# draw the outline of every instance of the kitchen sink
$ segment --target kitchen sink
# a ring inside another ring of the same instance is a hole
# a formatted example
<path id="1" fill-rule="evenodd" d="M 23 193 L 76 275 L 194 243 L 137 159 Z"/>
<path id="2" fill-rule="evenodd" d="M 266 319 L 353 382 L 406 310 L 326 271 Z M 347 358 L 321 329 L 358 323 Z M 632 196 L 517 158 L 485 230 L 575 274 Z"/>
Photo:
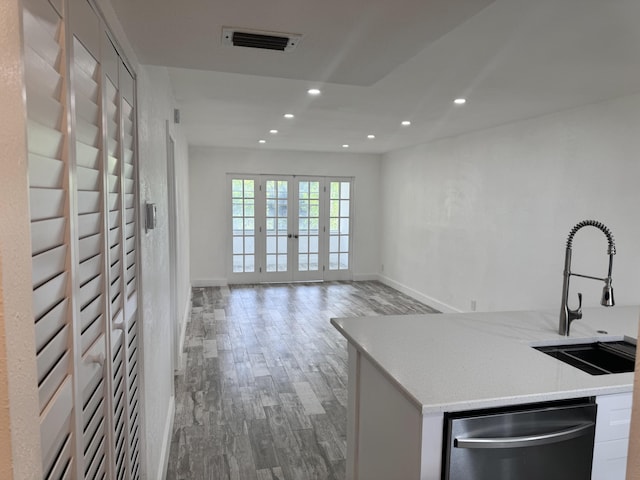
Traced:
<path id="1" fill-rule="evenodd" d="M 592 375 L 599 375 L 630 372 L 634 371 L 636 351 L 636 344 L 623 340 L 621 341 L 611 341 L 532 347 L 542 352 Z"/>

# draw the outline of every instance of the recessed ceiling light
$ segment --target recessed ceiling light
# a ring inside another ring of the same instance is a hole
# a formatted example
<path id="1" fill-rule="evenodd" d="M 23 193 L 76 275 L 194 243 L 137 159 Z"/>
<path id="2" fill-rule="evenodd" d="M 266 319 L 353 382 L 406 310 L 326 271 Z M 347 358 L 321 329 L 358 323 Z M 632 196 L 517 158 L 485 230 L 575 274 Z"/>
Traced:
<path id="1" fill-rule="evenodd" d="M 315 96 L 322 94 L 320 90 L 316 88 L 313 88 L 308 90 L 308 94 Z"/>
<path id="2" fill-rule="evenodd" d="M 401 123 L 402 126 L 410 126 L 411 124 L 411 122 L 407 120 L 403 121 Z"/>
<path id="3" fill-rule="evenodd" d="M 287 114 L 284 114 L 284 118 L 291 119 L 295 118 L 294 117 L 294 114 L 289 113 L 285 113 Z"/>
<path id="4" fill-rule="evenodd" d="M 261 138 L 258 142 L 258 143 L 263 144 L 267 143 L 266 142 L 266 140 L 262 139 Z"/>
<path id="5" fill-rule="evenodd" d="M 271 134 L 277 134 L 278 132 L 278 130 L 276 129 L 272 129 L 268 132 Z"/>
<path id="6" fill-rule="evenodd" d="M 464 98 L 456 98 L 454 101 L 455 104 L 458 105 L 464 105 L 466 103 L 466 99 Z"/>
<path id="7" fill-rule="evenodd" d="M 367 135 L 367 138 L 370 139 L 375 139 L 376 137 L 375 135 L 371 134 Z"/>
<path id="8" fill-rule="evenodd" d="M 347 144 L 343 144 L 342 147 L 345 148 L 349 148 L 349 145 Z"/>

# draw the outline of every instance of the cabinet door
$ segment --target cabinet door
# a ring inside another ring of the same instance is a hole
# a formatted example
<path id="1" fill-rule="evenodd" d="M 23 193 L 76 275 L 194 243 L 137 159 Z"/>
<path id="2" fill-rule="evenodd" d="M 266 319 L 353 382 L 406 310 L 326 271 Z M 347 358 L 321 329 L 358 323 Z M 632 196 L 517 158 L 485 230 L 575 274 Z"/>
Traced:
<path id="1" fill-rule="evenodd" d="M 632 405 L 632 393 L 600 396 L 595 400 L 598 406 L 593 462 L 592 480 L 625 480 Z"/>

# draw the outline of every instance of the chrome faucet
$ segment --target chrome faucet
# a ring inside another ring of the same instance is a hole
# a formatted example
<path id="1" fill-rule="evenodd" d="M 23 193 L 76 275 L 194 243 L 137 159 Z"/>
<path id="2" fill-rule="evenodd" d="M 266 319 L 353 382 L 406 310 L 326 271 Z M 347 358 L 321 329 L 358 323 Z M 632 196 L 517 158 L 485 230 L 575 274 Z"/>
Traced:
<path id="1" fill-rule="evenodd" d="M 559 334 L 569 336 L 571 321 L 582 318 L 582 294 L 578 293 L 579 304 L 577 309 L 573 310 L 568 307 L 569 280 L 571 276 L 575 276 L 585 278 L 602 281 L 605 283 L 602 294 L 601 305 L 609 307 L 615 305 L 612 284 L 612 268 L 613 256 L 616 252 L 613 236 L 608 228 L 603 224 L 594 220 L 585 220 L 575 225 L 568 236 L 565 254 L 565 262 L 563 276 L 563 282 L 562 301 L 559 325 Z M 607 278 L 602 278 L 579 274 L 571 272 L 571 266 L 572 244 L 576 232 L 586 226 L 592 226 L 597 228 L 603 232 L 607 238 L 608 242 L 607 254 L 609 255 L 609 263 Z"/>

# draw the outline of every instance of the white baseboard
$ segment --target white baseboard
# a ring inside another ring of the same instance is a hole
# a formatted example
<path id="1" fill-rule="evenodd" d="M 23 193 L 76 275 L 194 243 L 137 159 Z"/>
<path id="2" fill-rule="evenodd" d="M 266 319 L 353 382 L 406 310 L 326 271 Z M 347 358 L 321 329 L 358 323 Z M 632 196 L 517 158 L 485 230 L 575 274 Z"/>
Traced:
<path id="1" fill-rule="evenodd" d="M 226 278 L 217 278 L 213 279 L 196 279 L 191 281 L 192 287 L 220 287 L 227 286 L 228 282 Z"/>
<path id="2" fill-rule="evenodd" d="M 403 293 L 444 313 L 463 313 L 463 311 L 438 300 L 392 279 L 383 275 L 379 275 L 377 280 Z"/>
<path id="3" fill-rule="evenodd" d="M 353 277 L 353 281 L 375 281 L 380 279 L 379 275 L 374 273 L 371 273 L 367 274 L 354 274 Z"/>
<path id="4" fill-rule="evenodd" d="M 171 395 L 169 403 L 163 436 L 162 448 L 161 453 L 157 480 L 165 480 L 168 468 L 168 463 L 169 459 L 171 442 L 175 412 L 175 396 Z"/>

